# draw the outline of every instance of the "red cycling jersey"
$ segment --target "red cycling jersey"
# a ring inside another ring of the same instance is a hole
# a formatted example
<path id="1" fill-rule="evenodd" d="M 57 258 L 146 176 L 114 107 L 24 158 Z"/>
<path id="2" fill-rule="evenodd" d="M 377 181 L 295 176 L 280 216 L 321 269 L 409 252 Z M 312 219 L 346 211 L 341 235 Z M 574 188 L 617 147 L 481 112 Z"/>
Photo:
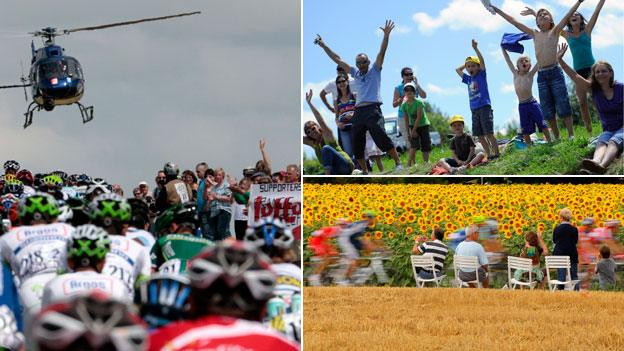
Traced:
<path id="1" fill-rule="evenodd" d="M 314 251 L 315 256 L 335 256 L 338 254 L 334 247 L 329 243 L 329 239 L 335 236 L 338 232 L 338 228 L 334 227 L 324 227 L 314 232 L 309 239 L 309 244 L 310 248 Z"/>
<path id="2" fill-rule="evenodd" d="M 299 346 L 291 342 L 276 332 L 257 322 L 221 316 L 208 316 L 200 319 L 176 322 L 155 331 L 150 337 L 150 345 L 149 350 L 167 351 L 180 350 L 209 350 L 266 351 L 277 350 L 294 351 L 299 350 Z"/>

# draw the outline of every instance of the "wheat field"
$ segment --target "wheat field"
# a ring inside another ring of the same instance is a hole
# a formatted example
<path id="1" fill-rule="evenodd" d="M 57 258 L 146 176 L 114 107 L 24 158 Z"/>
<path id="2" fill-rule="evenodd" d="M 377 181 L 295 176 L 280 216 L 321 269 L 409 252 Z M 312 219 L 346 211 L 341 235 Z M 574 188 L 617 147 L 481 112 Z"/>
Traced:
<path id="1" fill-rule="evenodd" d="M 305 287 L 304 292 L 304 350 L 311 350 L 497 350 L 624 350 L 624 294 L 616 292 L 552 292 L 544 291 L 440 288 L 338 287 Z"/>

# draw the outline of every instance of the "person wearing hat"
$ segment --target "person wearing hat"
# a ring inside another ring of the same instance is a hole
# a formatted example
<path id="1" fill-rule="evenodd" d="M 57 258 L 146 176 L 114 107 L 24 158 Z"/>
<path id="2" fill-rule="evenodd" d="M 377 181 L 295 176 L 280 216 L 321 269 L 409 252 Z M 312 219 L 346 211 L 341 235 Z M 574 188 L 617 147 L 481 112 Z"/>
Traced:
<path id="1" fill-rule="evenodd" d="M 468 56 L 464 64 L 456 69 L 456 73 L 462 78 L 462 82 L 468 86 L 469 100 L 472 113 L 472 131 L 479 139 L 489 159 L 493 159 L 499 157 L 499 152 L 496 137 L 494 136 L 493 123 L 493 115 L 487 82 L 487 77 L 484 59 L 478 47 L 477 41 L 473 38 L 472 46 L 478 56 Z M 463 71 L 466 70 L 467 74 Z"/>
<path id="2" fill-rule="evenodd" d="M 403 113 L 404 122 L 407 127 L 407 133 L 409 141 L 409 157 L 407 166 L 409 167 L 415 164 L 415 158 L 416 150 L 422 150 L 424 163 L 429 163 L 429 153 L 432 148 L 429 132 L 430 123 L 427 117 L 424 103 L 420 100 L 416 98 L 417 88 L 415 83 L 411 82 L 404 85 L 404 91 L 406 98 L 400 108 Z"/>
<path id="3" fill-rule="evenodd" d="M 441 159 L 436 166 L 439 166 L 445 169 L 452 174 L 460 173 L 464 172 L 467 167 L 474 167 L 481 163 L 485 157 L 485 153 L 475 151 L 476 146 L 472 138 L 472 136 L 464 131 L 464 118 L 460 115 L 454 115 L 451 119 L 449 124 L 454 135 L 450 142 L 450 148 L 452 152 L 452 157 Z"/>

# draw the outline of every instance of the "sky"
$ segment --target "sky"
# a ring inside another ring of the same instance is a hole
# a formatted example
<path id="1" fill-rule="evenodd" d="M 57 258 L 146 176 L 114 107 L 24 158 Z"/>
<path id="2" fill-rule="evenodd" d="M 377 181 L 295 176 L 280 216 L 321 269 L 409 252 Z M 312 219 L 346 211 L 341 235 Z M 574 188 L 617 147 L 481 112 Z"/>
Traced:
<path id="1" fill-rule="evenodd" d="M 242 169 L 262 158 L 257 144 L 262 137 L 267 138 L 267 149 L 274 170 L 285 169 L 286 165 L 300 162 L 300 132 L 298 120 L 300 113 L 300 2 L 288 0 L 241 1 L 237 0 L 189 1 L 140 0 L 132 1 L 111 0 L 106 2 L 71 0 L 43 1 L 0 1 L 0 36 L 3 46 L 0 62 L 0 85 L 19 84 L 21 60 L 26 66 L 30 61 L 30 36 L 25 33 L 50 26 L 63 29 L 97 25 L 199 10 L 201 15 L 87 32 L 79 32 L 57 38 L 56 42 L 66 49 L 65 54 L 79 59 L 85 75 L 85 92 L 81 103 L 94 106 L 94 120 L 83 126 L 77 106 L 58 106 L 53 112 L 35 112 L 33 124 L 24 131 L 23 116 L 28 104 L 21 89 L 0 90 L 0 163 L 13 158 L 35 173 L 60 169 L 70 173 L 86 173 L 123 186 L 128 197 L 139 181 L 146 180 L 153 188 L 156 172 L 168 161 L 175 161 L 182 169 L 193 169 L 198 162 L 205 161 L 212 167 L 221 167 L 240 180 Z M 36 47 L 41 46 L 41 39 L 34 38 Z"/>
<path id="2" fill-rule="evenodd" d="M 335 131 L 335 124 L 330 111 L 326 109 L 318 96 L 327 82 L 335 79 L 336 64 L 330 60 L 321 48 L 313 44 L 316 33 L 320 34 L 327 45 L 351 65 L 355 66 L 355 57 L 359 52 L 367 53 L 373 62 L 379 51 L 382 35 L 378 28 L 384 25 L 386 19 L 394 20 L 396 26 L 391 35 L 382 71 L 381 92 L 383 101 L 382 110 L 386 117 L 398 115 L 391 103 L 394 89 L 401 81 L 400 70 L 405 66 L 412 67 L 419 83 L 428 92 L 427 100 L 448 115 L 460 114 L 469 119 L 471 115 L 466 84 L 462 84 L 455 71 L 467 56 L 475 55 L 470 42 L 475 38 L 483 55 L 488 75 L 488 83 L 496 130 L 502 128 L 511 121 L 520 121 L 517 109 L 517 98 L 513 88 L 512 75 L 504 60 L 500 47 L 500 41 L 503 33 L 516 33 L 520 31 L 498 16 L 491 15 L 478 0 L 395 1 L 347 0 L 341 1 L 339 10 L 333 1 L 326 0 L 304 1 L 303 38 L 303 79 L 304 91 L 313 90 L 315 95 L 314 103 Z M 616 80 L 622 81 L 624 74 L 624 1 L 607 0 L 592 34 L 593 53 L 596 60 L 606 60 L 614 66 Z M 560 20 L 576 1 L 572 0 L 547 0 L 539 1 L 493 0 L 492 3 L 532 28 L 536 28 L 534 17 L 524 17 L 519 14 L 527 5 L 536 9 L 544 7 L 551 11 L 556 22 Z M 598 0 L 585 0 L 578 11 L 589 19 L 593 13 Z M 525 53 L 536 63 L 532 41 L 524 41 Z M 302 124 L 314 118 L 306 104 L 302 103 L 303 107 Z M 572 59 L 568 49 L 564 60 L 571 65 Z M 533 88 L 534 97 L 538 98 L 536 77 Z M 312 148 L 304 147 L 307 155 L 313 155 Z M 519 55 L 511 53 L 513 63 Z"/>

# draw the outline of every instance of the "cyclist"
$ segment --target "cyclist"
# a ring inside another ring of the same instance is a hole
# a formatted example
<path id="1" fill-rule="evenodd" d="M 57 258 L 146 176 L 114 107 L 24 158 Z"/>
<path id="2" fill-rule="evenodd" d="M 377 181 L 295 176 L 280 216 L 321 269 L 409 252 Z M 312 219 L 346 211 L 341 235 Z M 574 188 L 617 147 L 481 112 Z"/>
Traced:
<path id="1" fill-rule="evenodd" d="M 154 332 L 150 338 L 150 350 L 180 350 L 195 349 L 236 350 L 298 350 L 298 346 L 261 324 L 266 304 L 273 294 L 275 276 L 270 270 L 270 261 L 266 256 L 247 243 L 235 241 L 223 241 L 197 255 L 190 263 L 188 274 L 191 284 L 191 308 L 195 319 L 172 323 Z"/>
<path id="2" fill-rule="evenodd" d="M 154 236 L 147 230 L 149 226 L 149 209 L 147 203 L 141 199 L 131 198 L 127 200 L 131 208 L 132 214 L 126 234 L 127 237 L 140 243 L 149 250 L 154 246 L 155 240 Z"/>
<path id="3" fill-rule="evenodd" d="M 334 247 L 329 241 L 338 235 L 339 228 L 335 226 L 328 226 L 320 229 L 312 233 L 309 239 L 309 246 L 314 253 L 314 257 L 320 261 L 316 266 L 312 274 L 307 278 L 311 286 L 321 286 L 321 278 L 324 271 L 338 255 L 338 253 Z M 337 221 L 347 221 L 342 218 Z"/>
<path id="4" fill-rule="evenodd" d="M 174 321 L 185 320 L 190 318 L 190 281 L 186 276 L 168 273 L 156 273 L 151 276 L 149 280 L 142 282 L 135 292 L 135 303 L 139 306 L 140 314 L 143 319 L 149 326 L 151 330 L 162 327 Z"/>
<path id="5" fill-rule="evenodd" d="M 338 220 L 337 224 L 340 229 L 337 241 L 342 252 L 347 262 L 347 268 L 344 275 L 344 278 L 338 282 L 341 285 L 347 285 L 351 284 L 353 272 L 358 265 L 360 260 L 360 252 L 363 250 L 368 250 L 370 245 L 361 239 L 367 228 L 374 227 L 376 219 L 374 212 L 370 211 L 365 211 L 363 220 L 351 223 L 343 220 Z"/>
<path id="6" fill-rule="evenodd" d="M 165 210 L 170 206 L 191 201 L 193 199 L 191 186 L 178 179 L 179 170 L 178 166 L 172 162 L 168 162 L 164 165 L 163 169 L 166 179 L 162 190 L 156 199 L 156 207 L 160 213 Z"/>
<path id="7" fill-rule="evenodd" d="M 57 350 L 71 351 L 78 350 L 146 350 L 148 335 L 146 326 L 138 316 L 133 313 L 129 305 L 112 299 L 107 295 L 96 290 L 85 296 L 78 296 L 67 302 L 50 305 L 38 315 L 28 336 L 28 340 L 40 351 Z"/>
<path id="8" fill-rule="evenodd" d="M 267 254 L 272 261 L 271 269 L 277 276 L 276 285 L 274 291 L 274 295 L 283 301 L 285 309 L 282 313 L 270 313 L 264 321 L 273 328 L 285 334 L 291 339 L 296 341 L 300 341 L 301 317 L 299 313 L 294 313 L 292 304 L 293 296 L 301 294 L 301 268 L 291 263 L 294 255 L 291 249 L 294 239 L 291 231 L 279 219 L 265 218 L 246 230 L 245 241 L 253 245 Z M 272 305 L 280 300 L 270 299 L 268 310 L 272 310 Z"/>
<path id="9" fill-rule="evenodd" d="M 28 170 L 26 169 L 22 169 L 16 174 L 16 178 L 21 181 L 24 185 L 24 193 L 26 196 L 31 195 L 35 193 L 35 190 L 33 186 L 34 180 L 33 174 Z"/>
<path id="10" fill-rule="evenodd" d="M 125 236 L 127 228 L 127 224 L 131 217 L 131 210 L 130 206 L 125 199 L 114 193 L 106 193 L 98 196 L 90 203 L 87 209 L 92 223 L 105 229 L 110 236 L 111 242 L 111 250 L 106 256 L 105 266 L 102 273 L 110 275 L 123 281 L 126 286 L 129 296 L 134 296 L 134 287 L 135 283 L 148 278 L 151 273 L 149 253 L 146 248 L 137 242 Z"/>
<path id="11" fill-rule="evenodd" d="M 12 174 L 10 175 L 15 175 L 18 171 L 20 169 L 20 165 L 17 161 L 13 160 L 9 160 L 4 163 L 3 167 L 5 172 L 4 174 L 7 175 Z"/>
<path id="12" fill-rule="evenodd" d="M 67 248 L 68 268 L 74 272 L 59 275 L 46 284 L 43 294 L 42 305 L 44 307 L 50 304 L 65 301 L 76 295 L 87 293 L 94 290 L 99 290 L 113 298 L 123 301 L 131 301 L 123 282 L 113 277 L 101 273 L 104 266 L 104 261 L 108 252 L 110 251 L 111 243 L 108 233 L 103 229 L 94 225 L 89 224 L 76 227 Z"/>
<path id="13" fill-rule="evenodd" d="M 30 319 L 40 308 L 44 285 L 56 276 L 59 269 L 66 269 L 67 264 L 66 255 L 67 244 L 70 239 L 73 227 L 64 223 L 56 223 L 59 212 L 56 202 L 50 195 L 42 193 L 36 193 L 20 200 L 18 207 L 18 214 L 20 221 L 23 225 L 15 228 L 0 238 L 0 253 L 4 262 L 10 266 L 19 284 L 19 293 L 25 314 L 24 319 Z"/>
<path id="14" fill-rule="evenodd" d="M 194 235 L 199 223 L 196 205 L 193 201 L 186 203 L 172 206 L 161 214 L 156 221 L 156 232 L 160 234 L 165 233 L 157 241 L 154 245 L 151 252 L 152 267 L 162 272 L 173 273 L 182 273 L 186 271 L 187 267 L 187 262 L 205 248 L 215 244 L 211 241 Z"/>
<path id="15" fill-rule="evenodd" d="M 51 174 L 53 175 L 46 175 L 41 179 L 41 183 L 37 189 L 41 192 L 47 193 L 52 196 L 57 200 L 65 200 L 67 195 L 61 191 L 63 182 L 59 176 Z"/>

